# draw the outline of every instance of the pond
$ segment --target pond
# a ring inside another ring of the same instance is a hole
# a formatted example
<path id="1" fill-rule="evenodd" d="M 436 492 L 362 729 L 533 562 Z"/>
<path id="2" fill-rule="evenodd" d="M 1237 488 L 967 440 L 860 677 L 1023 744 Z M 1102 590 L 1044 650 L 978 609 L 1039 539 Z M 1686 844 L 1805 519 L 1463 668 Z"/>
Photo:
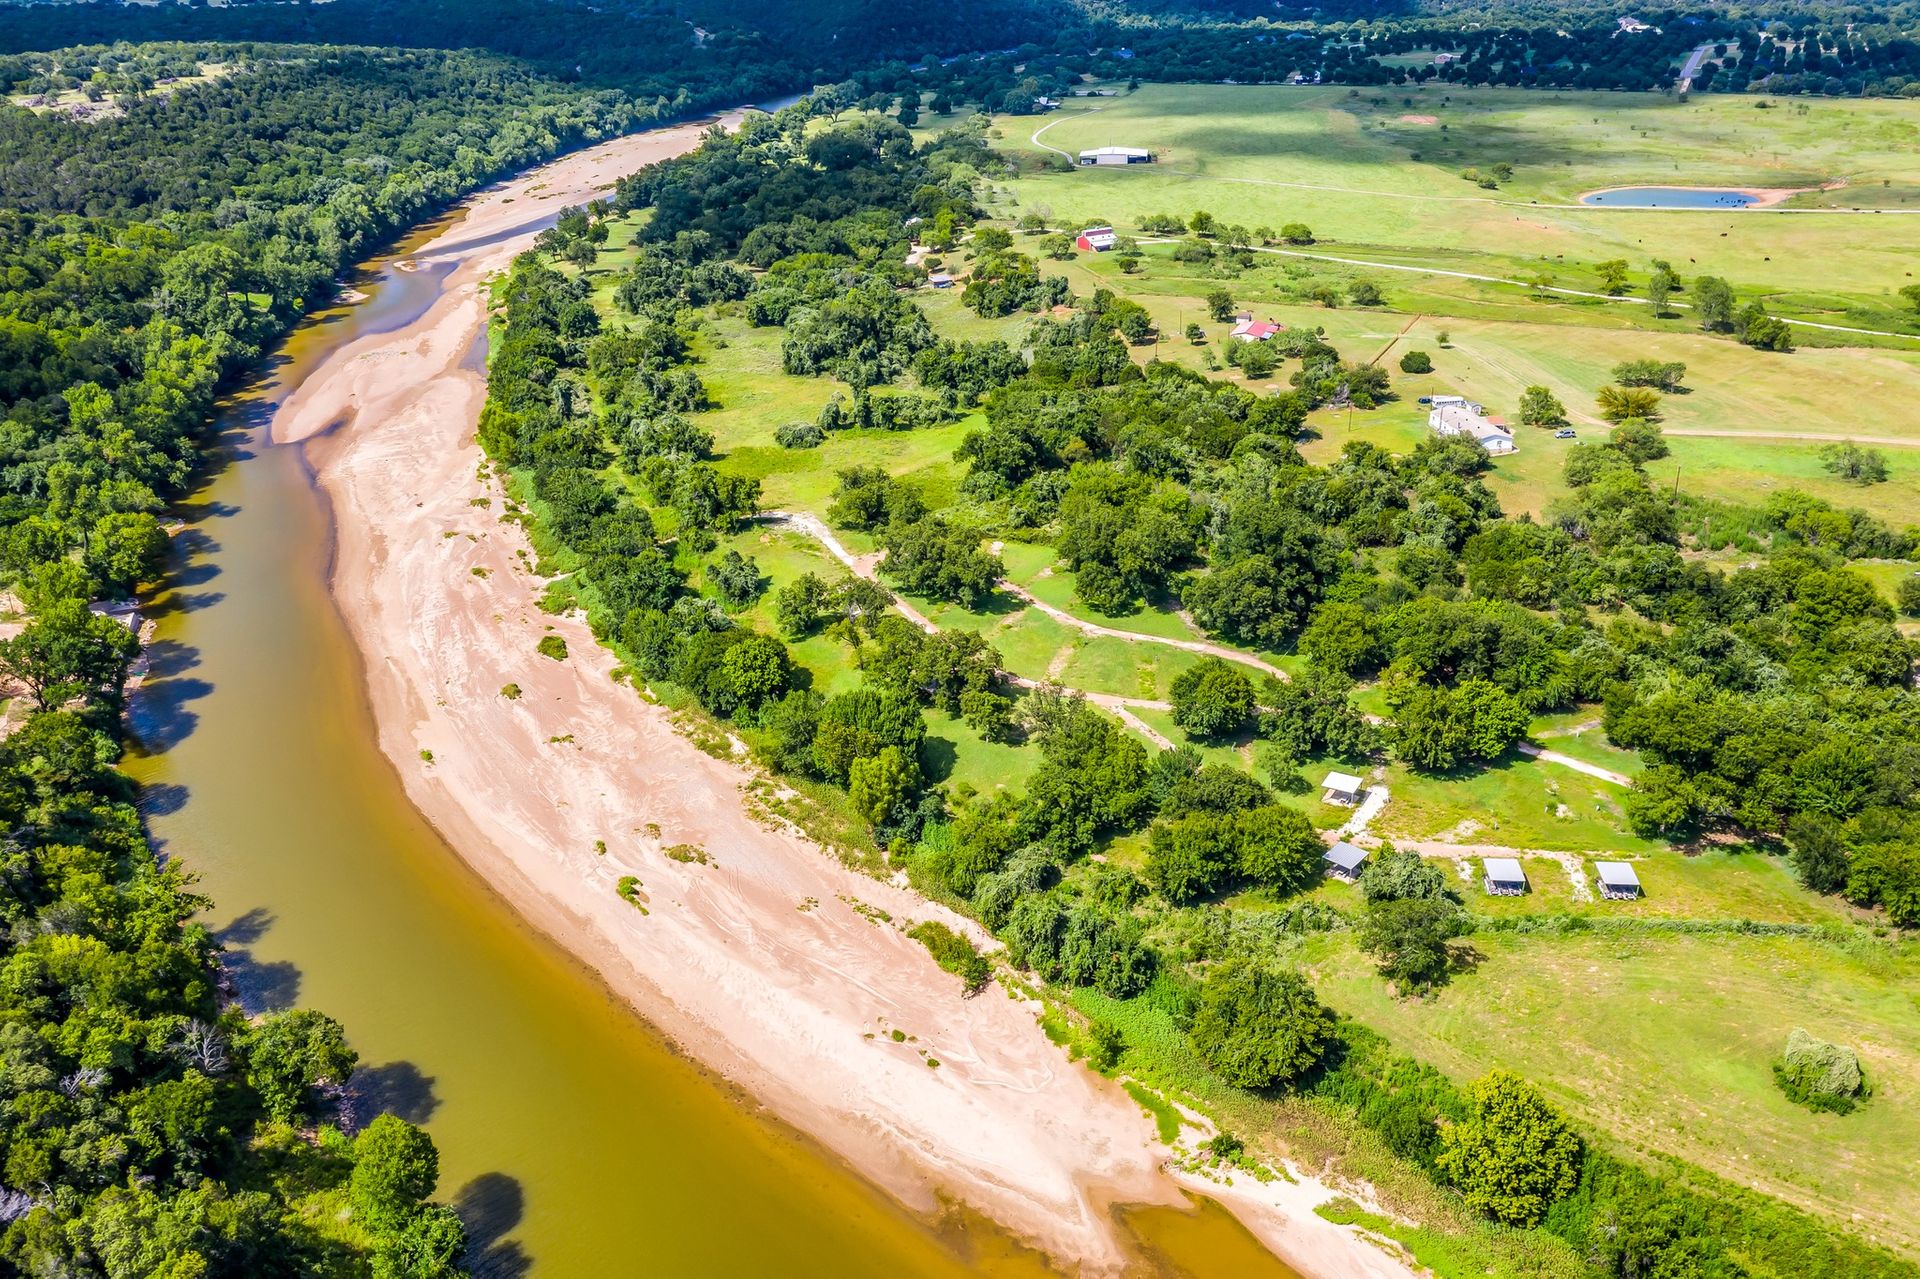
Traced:
<path id="1" fill-rule="evenodd" d="M 1592 192 L 1580 197 L 1580 204 L 1592 206 L 1642 208 L 1712 209 L 1737 209 L 1750 207 L 1761 203 L 1761 197 L 1742 190 L 1709 188 L 1652 186 L 1618 188 Z"/>

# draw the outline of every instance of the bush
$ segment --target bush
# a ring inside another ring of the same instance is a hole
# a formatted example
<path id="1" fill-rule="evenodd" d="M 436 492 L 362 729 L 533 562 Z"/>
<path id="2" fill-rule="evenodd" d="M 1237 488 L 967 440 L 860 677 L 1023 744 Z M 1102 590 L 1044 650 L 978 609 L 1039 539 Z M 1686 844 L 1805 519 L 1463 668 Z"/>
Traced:
<path id="1" fill-rule="evenodd" d="M 1863 1076 L 1856 1054 L 1849 1048 L 1817 1039 L 1803 1029 L 1796 1028 L 1789 1035 L 1782 1058 L 1772 1066 L 1776 1082 L 1789 1099 L 1812 1110 L 1844 1114 L 1852 1110 L 1865 1089 Z"/>
<path id="2" fill-rule="evenodd" d="M 774 435 L 775 443 L 784 448 L 798 450 L 817 447 L 825 441 L 825 431 L 817 423 L 800 422 L 786 424 L 777 428 Z"/>
<path id="3" fill-rule="evenodd" d="M 1430 355 L 1423 351 L 1409 351 L 1400 359 L 1399 366 L 1402 372 L 1413 374 L 1423 374 L 1432 372 L 1434 367 Z"/>
<path id="4" fill-rule="evenodd" d="M 991 966 L 968 939 L 955 932 L 945 924 L 937 921 L 928 921 L 909 929 L 907 934 L 924 945 L 940 968 L 961 978 L 967 995 L 978 993 L 991 977 Z"/>
<path id="5" fill-rule="evenodd" d="M 537 652 L 556 661 L 565 661 L 568 657 L 568 648 L 564 638 L 555 634 L 548 634 L 541 638 L 536 647 Z"/>

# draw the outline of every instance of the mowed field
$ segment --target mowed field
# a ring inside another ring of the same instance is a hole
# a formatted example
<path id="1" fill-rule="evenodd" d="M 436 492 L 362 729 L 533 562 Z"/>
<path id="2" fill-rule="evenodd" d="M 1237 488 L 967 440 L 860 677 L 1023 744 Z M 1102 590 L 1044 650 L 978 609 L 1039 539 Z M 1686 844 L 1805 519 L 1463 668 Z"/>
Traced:
<path id="1" fill-rule="evenodd" d="M 1722 1176 L 1801 1205 L 1910 1256 L 1920 1251 L 1912 1168 L 1920 1137 L 1920 1010 L 1910 991 L 1920 974 L 1909 952 L 1895 944 L 1723 935 L 1580 935 L 1528 937 L 1480 932 L 1471 941 L 1480 958 L 1474 970 L 1426 1000 L 1400 1000 L 1389 994 L 1366 960 L 1336 935 L 1313 958 L 1314 983 L 1331 1005 L 1387 1035 L 1400 1048 L 1465 1080 L 1495 1066 L 1516 1070 L 1628 1150 L 1677 1155 Z M 1876 1092 L 1865 1109 L 1846 1116 L 1813 1113 L 1789 1103 L 1774 1085 L 1770 1065 L 1793 1028 L 1854 1046 Z"/>
<path id="2" fill-rule="evenodd" d="M 1250 227 L 1304 220 L 1320 239 L 1345 248 L 1419 249 L 1434 266 L 1529 273 L 1623 256 L 1639 271 L 1651 257 L 1668 258 L 1682 275 L 1719 274 L 1744 291 L 1778 293 L 1783 310 L 1844 314 L 1849 307 L 1887 301 L 1914 268 L 1920 218 L 1886 214 L 1657 211 L 1576 207 L 1581 193 L 1611 186 L 1674 184 L 1771 188 L 1846 186 L 1796 197 L 1786 207 L 1920 208 L 1920 103 L 1899 100 L 1776 102 L 1762 110 L 1749 97 L 1706 97 L 1683 103 L 1653 94 L 1580 94 L 1439 88 L 1378 89 L 1155 85 L 1043 117 L 997 118 L 998 145 L 1013 152 L 1120 145 L 1155 149 L 1155 165 L 1024 176 L 1010 185 L 1022 207 L 1050 211 L 1063 223 L 1106 219 L 1131 226 L 1142 214 L 1202 210 Z M 1459 176 L 1463 168 L 1513 164 L 1515 177 L 1490 192 Z"/>

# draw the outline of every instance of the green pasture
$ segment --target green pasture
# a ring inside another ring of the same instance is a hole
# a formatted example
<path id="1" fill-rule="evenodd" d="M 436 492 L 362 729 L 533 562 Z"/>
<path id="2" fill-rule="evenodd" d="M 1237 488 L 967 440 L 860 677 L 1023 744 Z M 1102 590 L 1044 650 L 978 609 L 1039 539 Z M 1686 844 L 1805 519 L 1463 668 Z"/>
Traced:
<path id="1" fill-rule="evenodd" d="M 1103 102 L 1096 111 L 1076 106 L 1042 118 L 997 118 L 998 145 L 1016 153 L 1122 144 L 1154 149 L 1155 165 L 1024 174 L 1006 185 L 1013 199 L 1061 224 L 1101 219 L 1132 227 L 1143 214 L 1201 210 L 1252 227 L 1304 220 L 1321 240 L 1345 247 L 1444 249 L 1447 262 L 1503 263 L 1513 270 L 1626 256 L 1639 269 L 1651 257 L 1666 257 L 1685 275 L 1718 273 L 1745 290 L 1800 290 L 1884 300 L 1909 268 L 1920 225 L 1892 215 L 1580 209 L 1578 196 L 1601 187 L 1650 184 L 1798 188 L 1846 179 L 1840 190 L 1796 197 L 1796 207 L 1902 208 L 1920 199 L 1920 114 L 1899 100 L 1781 102 L 1759 110 L 1753 98 L 1707 96 L 1682 103 L 1660 95 L 1556 93 L 1446 87 L 1364 90 L 1267 86 L 1155 85 Z M 1460 171 L 1511 163 L 1516 175 L 1497 190 L 1482 189 Z"/>
<path id="2" fill-rule="evenodd" d="M 1919 972 L 1906 944 L 1727 935 L 1597 934 L 1529 937 L 1483 932 L 1473 935 L 1474 968 L 1428 999 L 1396 999 L 1343 935 L 1329 935 L 1314 969 L 1316 984 L 1331 1005 L 1388 1036 L 1397 1047 L 1464 1080 L 1496 1066 L 1517 1070 L 1622 1147 L 1676 1156 L 1848 1225 L 1867 1237 L 1911 1253 L 1920 1243 L 1911 1211 L 1912 1152 L 1920 1143 L 1920 1006 L 1909 993 Z M 1813 1113 L 1787 1102 L 1773 1083 L 1770 1064 L 1795 1026 L 1857 1050 L 1875 1093 L 1863 1109 L 1846 1116 Z"/>

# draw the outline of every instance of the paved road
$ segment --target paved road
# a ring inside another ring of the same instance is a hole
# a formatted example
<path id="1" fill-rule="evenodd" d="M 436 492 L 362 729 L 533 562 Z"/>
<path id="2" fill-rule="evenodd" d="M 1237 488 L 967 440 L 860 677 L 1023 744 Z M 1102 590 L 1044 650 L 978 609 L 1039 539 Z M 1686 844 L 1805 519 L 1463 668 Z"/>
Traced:
<path id="1" fill-rule="evenodd" d="M 1690 90 L 1693 79 L 1698 75 L 1702 64 L 1713 51 L 1716 45 L 1710 43 L 1697 46 L 1690 53 L 1681 71 L 1676 84 L 1677 92 L 1684 94 Z"/>

